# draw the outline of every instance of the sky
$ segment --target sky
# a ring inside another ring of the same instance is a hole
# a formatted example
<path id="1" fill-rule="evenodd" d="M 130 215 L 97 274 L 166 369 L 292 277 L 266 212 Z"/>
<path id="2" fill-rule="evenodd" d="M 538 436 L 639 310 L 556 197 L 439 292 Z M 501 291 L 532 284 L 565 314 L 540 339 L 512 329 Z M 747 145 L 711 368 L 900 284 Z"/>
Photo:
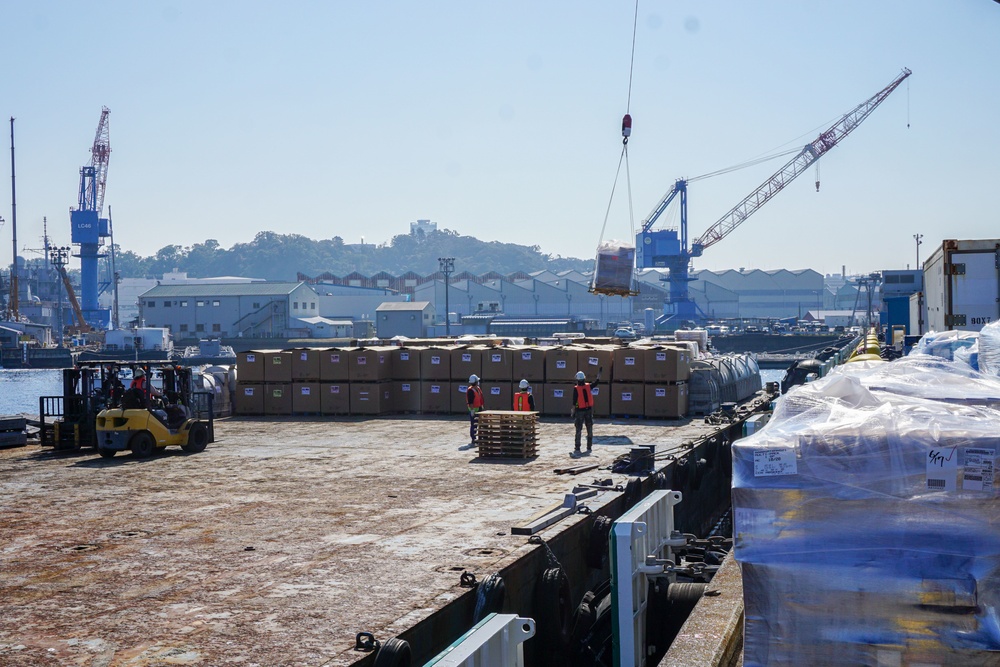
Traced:
<path id="1" fill-rule="evenodd" d="M 695 269 L 814 269 L 823 273 L 856 273 L 913 267 L 946 238 L 1000 238 L 1000 3 L 990 0 L 638 0 L 575 0 L 303 2 L 217 1 L 51 2 L 2 4 L 0 114 L 15 117 L 18 249 L 40 248 L 44 215 L 54 244 L 69 244 L 69 208 L 76 204 L 80 167 L 87 163 L 102 106 L 110 107 L 110 163 L 105 204 L 112 208 L 116 244 L 145 256 L 171 244 L 187 246 L 214 238 L 227 248 L 265 231 L 384 244 L 419 218 L 479 239 L 533 245 L 552 255 L 592 259 L 601 240 L 628 240 L 678 177 L 692 178 L 806 144 L 909 67 L 914 73 L 849 136 L 820 160 L 820 191 L 812 167 L 693 264 Z M 689 238 L 695 239 L 781 166 L 788 157 L 689 184 Z M 0 263 L 10 265 L 11 242 L 10 163 L 0 159 Z M 634 117 L 627 172 L 615 182 L 621 151 L 621 117 L 627 110 Z M 658 227 L 678 224 L 676 207 L 658 220 Z M 482 273 L 494 267 L 464 267 L 456 257 L 456 269 Z"/>

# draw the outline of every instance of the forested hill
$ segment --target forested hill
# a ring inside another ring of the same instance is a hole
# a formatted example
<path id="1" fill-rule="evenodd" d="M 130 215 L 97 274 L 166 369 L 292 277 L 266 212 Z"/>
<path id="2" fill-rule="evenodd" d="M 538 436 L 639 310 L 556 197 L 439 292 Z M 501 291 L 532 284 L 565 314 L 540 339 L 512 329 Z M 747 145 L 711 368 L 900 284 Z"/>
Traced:
<path id="1" fill-rule="evenodd" d="M 235 244 L 229 249 L 222 248 L 217 241 L 210 239 L 189 247 L 170 245 L 163 247 L 154 256 L 142 257 L 131 251 L 117 249 L 117 268 L 122 277 L 157 277 L 176 268 L 192 277 L 239 276 L 279 280 L 295 280 L 298 273 L 314 276 L 324 272 L 342 276 L 355 271 L 368 275 L 383 271 L 396 275 L 411 271 L 425 276 L 438 271 L 438 257 L 455 257 L 455 272 L 467 271 L 477 275 L 492 271 L 507 274 L 517 271 L 529 272 L 546 269 L 553 271 L 572 269 L 587 271 L 593 269 L 593 260 L 567 258 L 542 253 L 539 247 L 496 242 L 486 242 L 446 230 L 437 230 L 425 234 L 401 234 L 384 244 L 345 244 L 340 236 L 325 240 L 313 240 L 301 235 L 259 232 L 252 242 Z"/>

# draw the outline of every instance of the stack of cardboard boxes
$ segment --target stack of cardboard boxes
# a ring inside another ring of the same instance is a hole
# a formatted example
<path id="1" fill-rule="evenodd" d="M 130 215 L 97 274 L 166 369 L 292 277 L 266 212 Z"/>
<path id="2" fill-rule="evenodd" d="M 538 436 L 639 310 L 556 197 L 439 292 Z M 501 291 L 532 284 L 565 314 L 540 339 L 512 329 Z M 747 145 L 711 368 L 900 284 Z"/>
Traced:
<path id="1" fill-rule="evenodd" d="M 614 415 L 673 419 L 687 413 L 687 381 L 690 375 L 691 352 L 684 345 L 629 348 L 607 345 L 576 345 L 557 347 L 471 345 L 467 346 L 389 347 L 272 350 L 240 352 L 236 409 L 238 414 L 277 415 L 281 414 L 374 415 L 402 413 L 465 414 L 469 376 L 478 375 L 488 410 L 511 410 L 513 394 L 522 378 L 531 384 L 537 413 L 554 416 L 570 416 L 576 372 L 583 371 L 591 383 L 601 376 L 601 383 L 594 387 L 595 417 Z"/>

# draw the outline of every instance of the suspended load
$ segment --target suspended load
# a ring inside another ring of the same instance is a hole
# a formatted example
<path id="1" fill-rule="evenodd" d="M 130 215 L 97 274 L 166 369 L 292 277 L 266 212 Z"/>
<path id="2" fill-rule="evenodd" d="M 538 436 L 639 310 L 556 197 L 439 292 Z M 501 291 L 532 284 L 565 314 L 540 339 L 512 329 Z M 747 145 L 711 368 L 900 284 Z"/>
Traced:
<path id="1" fill-rule="evenodd" d="M 633 296 L 638 294 L 634 279 L 635 263 L 635 249 L 634 245 L 614 240 L 599 245 L 598 249 L 595 275 L 590 289 L 591 293 L 615 296 Z"/>
<path id="2" fill-rule="evenodd" d="M 622 129 L 623 143 L 627 143 L 629 138 L 631 134 L 632 124 L 632 119 L 630 114 L 625 114 L 622 121 Z"/>

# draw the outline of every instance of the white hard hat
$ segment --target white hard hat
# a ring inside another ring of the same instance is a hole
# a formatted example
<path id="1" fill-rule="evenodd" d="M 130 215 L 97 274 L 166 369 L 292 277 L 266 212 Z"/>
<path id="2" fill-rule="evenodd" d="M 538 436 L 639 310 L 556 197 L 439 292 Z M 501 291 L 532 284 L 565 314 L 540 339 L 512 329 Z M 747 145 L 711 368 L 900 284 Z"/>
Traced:
<path id="1" fill-rule="evenodd" d="M 522 379 L 519 384 L 519 388 L 522 389 L 526 389 L 529 387 L 529 383 L 526 379 Z"/>
<path id="2" fill-rule="evenodd" d="M 471 384 L 475 384 L 479 382 L 479 378 L 477 375 L 473 374 L 469 376 L 469 383 Z"/>
<path id="3" fill-rule="evenodd" d="M 580 381 L 585 380 L 586 377 L 584 372 L 582 371 L 578 371 L 575 376 L 576 380 Z"/>
<path id="4" fill-rule="evenodd" d="M 141 368 L 137 369 L 136 369 L 134 373 L 134 377 L 141 377 L 145 375 L 145 372 Z"/>

